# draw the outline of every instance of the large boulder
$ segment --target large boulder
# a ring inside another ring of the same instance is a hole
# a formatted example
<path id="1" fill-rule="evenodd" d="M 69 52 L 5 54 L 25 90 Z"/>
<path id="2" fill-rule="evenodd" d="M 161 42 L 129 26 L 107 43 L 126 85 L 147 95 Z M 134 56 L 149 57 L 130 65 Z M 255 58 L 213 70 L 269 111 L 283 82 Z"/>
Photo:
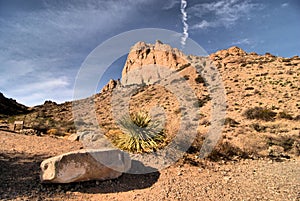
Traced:
<path id="1" fill-rule="evenodd" d="M 121 151 L 117 149 L 85 149 L 83 150 L 75 151 L 67 153 L 44 160 L 41 164 L 41 182 L 60 183 L 67 183 L 83 181 L 94 180 L 104 180 L 117 178 L 123 174 L 121 173 L 128 171 L 131 166 L 131 160 L 128 154 Z"/>

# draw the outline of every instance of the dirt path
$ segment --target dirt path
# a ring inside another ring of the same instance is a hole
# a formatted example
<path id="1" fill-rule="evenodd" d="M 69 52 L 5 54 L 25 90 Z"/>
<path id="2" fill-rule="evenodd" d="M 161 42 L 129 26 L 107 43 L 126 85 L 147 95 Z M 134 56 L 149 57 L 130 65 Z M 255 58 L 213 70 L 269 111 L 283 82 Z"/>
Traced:
<path id="1" fill-rule="evenodd" d="M 159 172 L 143 175 L 135 175 L 125 174 L 118 179 L 104 182 L 94 181 L 64 185 L 40 184 L 39 179 L 39 165 L 42 160 L 48 157 L 65 152 L 73 150 L 80 149 L 81 144 L 61 139 L 57 139 L 49 137 L 26 136 L 0 131 L 0 141 L 1 145 L 0 150 L 0 200 L 98 200 L 212 200 L 289 200 L 300 201 L 300 159 L 285 160 L 281 162 L 275 162 L 266 159 L 262 160 L 245 160 L 226 162 L 211 162 L 205 161 L 196 165 L 178 163 L 170 167 Z"/>

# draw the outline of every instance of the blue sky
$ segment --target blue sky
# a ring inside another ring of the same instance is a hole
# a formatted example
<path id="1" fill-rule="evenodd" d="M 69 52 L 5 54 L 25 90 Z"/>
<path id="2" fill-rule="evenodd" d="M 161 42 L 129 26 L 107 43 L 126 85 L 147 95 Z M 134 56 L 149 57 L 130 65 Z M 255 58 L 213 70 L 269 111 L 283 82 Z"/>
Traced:
<path id="1" fill-rule="evenodd" d="M 0 92 L 4 93 L 6 97 L 11 97 L 24 104 L 30 106 L 41 104 L 46 100 L 52 100 L 59 103 L 72 100 L 75 79 L 82 63 L 91 51 L 106 40 L 125 31 L 143 28 L 159 28 L 168 29 L 182 33 L 183 29 L 182 16 L 180 9 L 180 0 L 61 0 L 0 0 Z M 249 52 L 254 51 L 260 54 L 268 52 L 278 56 L 290 57 L 300 54 L 300 2 L 296 0 L 187 0 L 187 20 L 189 37 L 198 43 L 209 53 L 232 46 L 238 46 Z M 111 78 L 119 78 L 124 57 L 114 63 L 100 84 L 101 85 Z"/>

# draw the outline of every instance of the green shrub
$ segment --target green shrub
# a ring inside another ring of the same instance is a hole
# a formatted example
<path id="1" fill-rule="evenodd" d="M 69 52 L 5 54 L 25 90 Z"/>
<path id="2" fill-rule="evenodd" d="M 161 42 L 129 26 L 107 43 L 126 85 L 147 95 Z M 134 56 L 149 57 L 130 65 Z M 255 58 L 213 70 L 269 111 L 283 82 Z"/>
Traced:
<path id="1" fill-rule="evenodd" d="M 273 121 L 277 113 L 271 110 L 271 109 L 259 107 L 256 107 L 248 109 L 244 112 L 244 116 L 249 119 L 255 119 L 267 121 Z"/>
<path id="2" fill-rule="evenodd" d="M 139 111 L 141 112 L 134 113 L 132 116 L 125 116 L 118 121 L 119 124 L 123 133 L 116 137 L 114 144 L 121 149 L 135 153 L 150 152 L 158 149 L 159 142 L 163 142 L 165 137 L 163 132 L 156 132 L 160 122 L 153 122 L 150 115 L 148 113 Z"/>
<path id="3" fill-rule="evenodd" d="M 278 115 L 279 118 L 284 119 L 293 120 L 293 116 L 290 114 L 284 111 L 282 113 L 281 111 Z"/>

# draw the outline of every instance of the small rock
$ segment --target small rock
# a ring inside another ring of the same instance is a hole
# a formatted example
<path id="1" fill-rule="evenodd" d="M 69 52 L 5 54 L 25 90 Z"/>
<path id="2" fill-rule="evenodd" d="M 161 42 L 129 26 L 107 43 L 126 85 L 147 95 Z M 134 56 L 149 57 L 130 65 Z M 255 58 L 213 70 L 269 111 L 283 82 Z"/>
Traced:
<path id="1" fill-rule="evenodd" d="M 77 134 L 73 134 L 69 136 L 68 139 L 68 140 L 73 141 L 78 141 L 79 139 L 79 135 Z"/>

